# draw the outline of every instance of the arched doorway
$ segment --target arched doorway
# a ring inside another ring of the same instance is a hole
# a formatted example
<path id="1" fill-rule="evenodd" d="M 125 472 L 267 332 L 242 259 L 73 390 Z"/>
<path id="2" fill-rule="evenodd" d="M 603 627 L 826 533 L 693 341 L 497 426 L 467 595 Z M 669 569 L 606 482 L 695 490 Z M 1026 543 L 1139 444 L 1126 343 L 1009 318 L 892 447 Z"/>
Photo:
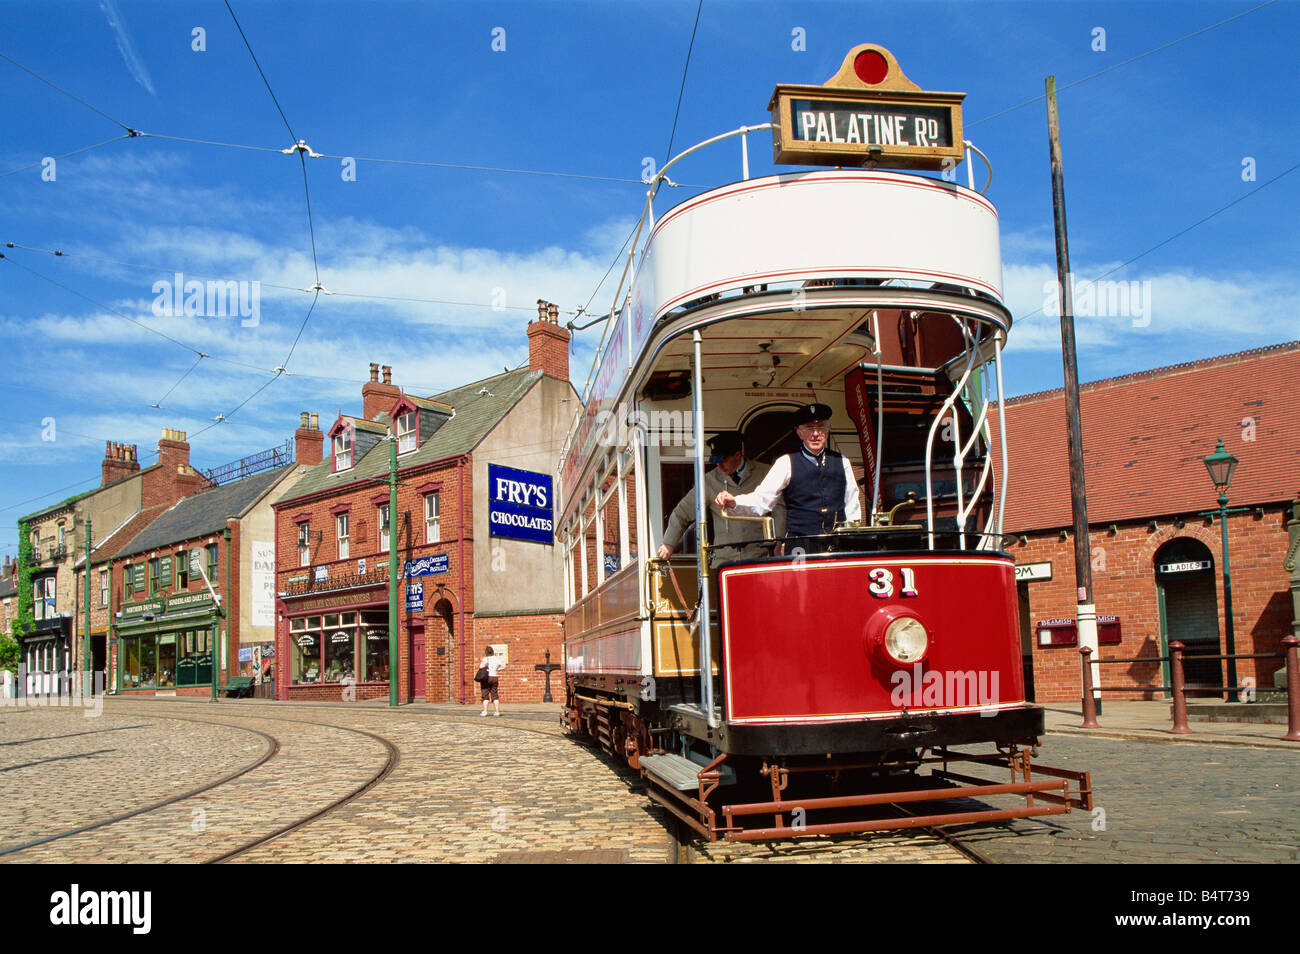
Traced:
<path id="1" fill-rule="evenodd" d="M 452 662 L 456 657 L 454 611 L 450 601 L 441 597 L 433 606 L 432 614 L 427 617 L 428 675 L 425 698 L 427 702 L 456 702 L 454 666 Z"/>
<path id="2" fill-rule="evenodd" d="M 1170 541 L 1161 547 L 1153 558 L 1158 592 L 1163 655 L 1167 656 L 1169 643 L 1179 639 L 1185 646 L 1185 656 L 1221 654 L 1214 557 L 1208 547 L 1194 538 L 1181 537 Z M 1184 664 L 1185 681 L 1189 689 L 1196 687 L 1217 687 L 1223 684 L 1221 661 L 1189 659 Z M 1165 683 L 1169 684 L 1169 666 L 1164 664 Z M 1197 695 L 1218 695 L 1205 688 Z"/>

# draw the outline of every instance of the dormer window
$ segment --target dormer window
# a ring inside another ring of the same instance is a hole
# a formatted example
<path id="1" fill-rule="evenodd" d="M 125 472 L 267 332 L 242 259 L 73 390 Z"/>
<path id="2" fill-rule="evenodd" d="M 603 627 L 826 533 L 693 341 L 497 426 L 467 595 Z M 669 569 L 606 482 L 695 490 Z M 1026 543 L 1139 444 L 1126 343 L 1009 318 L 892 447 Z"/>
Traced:
<path id="1" fill-rule="evenodd" d="M 353 462 L 353 431 L 349 428 L 344 428 L 334 438 L 335 471 L 340 471 L 350 469 Z"/>
<path id="2" fill-rule="evenodd" d="M 408 452 L 416 449 L 418 442 L 417 413 L 413 410 L 398 416 L 396 423 L 396 430 L 399 454 Z"/>

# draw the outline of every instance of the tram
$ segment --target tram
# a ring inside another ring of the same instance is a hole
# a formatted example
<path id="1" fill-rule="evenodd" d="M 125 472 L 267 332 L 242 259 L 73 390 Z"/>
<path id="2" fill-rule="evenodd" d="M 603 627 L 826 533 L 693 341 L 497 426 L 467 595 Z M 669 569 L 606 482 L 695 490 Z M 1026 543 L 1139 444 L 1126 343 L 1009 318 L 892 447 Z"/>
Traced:
<path id="1" fill-rule="evenodd" d="M 565 721 L 572 733 L 624 760 L 643 776 L 649 796 L 706 839 L 763 840 L 1053 814 L 1092 805 L 1088 775 L 1030 764 L 1044 726 L 1042 709 L 1025 700 L 1014 568 L 1002 522 L 1008 492 L 1001 359 L 1011 319 L 1003 299 L 997 210 L 975 186 L 960 121 L 961 94 L 925 92 L 905 77 L 889 50 L 865 43 L 850 50 L 839 73 L 823 87 L 776 87 L 770 125 L 743 127 L 686 150 L 657 174 L 560 467 L 557 533 L 565 555 Z M 762 466 L 800 449 L 794 414 L 811 403 L 829 408 L 829 445 L 851 462 L 862 512 L 792 546 L 762 516 L 751 516 L 744 558 L 721 558 L 708 540 L 722 520 L 738 519 L 696 493 L 696 550 L 657 557 L 669 513 L 710 469 L 705 441 L 723 432 L 740 432 L 748 459 Z M 670 168 L 698 148 L 741 144 L 741 179 L 681 202 L 654 220 L 654 196 Z M 777 162 L 841 166 L 749 178 L 748 136 L 770 128 Z M 967 160 L 967 184 L 896 169 L 952 170 L 954 155 Z M 954 771 L 970 761 L 1011 773 L 1003 783 Z"/>

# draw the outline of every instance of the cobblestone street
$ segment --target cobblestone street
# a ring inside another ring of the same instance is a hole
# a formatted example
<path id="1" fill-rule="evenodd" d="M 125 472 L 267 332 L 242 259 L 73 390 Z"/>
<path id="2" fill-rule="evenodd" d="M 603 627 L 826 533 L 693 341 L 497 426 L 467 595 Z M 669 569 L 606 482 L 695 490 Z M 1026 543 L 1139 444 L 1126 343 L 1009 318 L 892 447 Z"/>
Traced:
<path id="1" fill-rule="evenodd" d="M 563 736 L 556 709 L 536 706 L 481 720 L 473 708 L 277 705 L 255 702 L 205 703 L 109 699 L 102 716 L 87 719 L 80 709 L 0 709 L 0 775 L 9 791 L 31 796 L 0 801 L 1 852 L 137 810 L 136 816 L 1 855 L 5 862 L 203 862 L 236 852 L 319 812 L 321 816 L 238 855 L 240 862 L 436 861 L 493 862 L 597 861 L 602 862 L 783 862 L 968 863 L 968 859 L 929 831 L 902 832 L 764 845 L 695 842 L 679 855 L 661 810 L 650 802 L 635 774 Z M 1297 805 L 1300 754 L 1294 750 L 1088 737 L 1062 733 L 1048 735 L 1038 760 L 1044 764 L 1092 771 L 1099 811 L 950 829 L 950 833 L 995 862 L 1294 862 L 1300 859 L 1300 810 Z"/>

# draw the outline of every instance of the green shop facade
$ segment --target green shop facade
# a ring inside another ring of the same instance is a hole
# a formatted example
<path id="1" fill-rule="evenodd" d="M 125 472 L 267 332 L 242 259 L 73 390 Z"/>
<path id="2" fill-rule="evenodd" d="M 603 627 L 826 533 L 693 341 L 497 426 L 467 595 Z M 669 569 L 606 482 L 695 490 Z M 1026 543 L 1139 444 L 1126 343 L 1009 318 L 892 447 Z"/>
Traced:
<path id="1" fill-rule="evenodd" d="M 199 695 L 212 691 L 218 651 L 224 652 L 221 610 L 209 592 L 195 591 L 159 596 L 123 605 L 115 622 L 115 672 L 110 674 L 110 683 L 121 693 L 144 691 Z"/>

